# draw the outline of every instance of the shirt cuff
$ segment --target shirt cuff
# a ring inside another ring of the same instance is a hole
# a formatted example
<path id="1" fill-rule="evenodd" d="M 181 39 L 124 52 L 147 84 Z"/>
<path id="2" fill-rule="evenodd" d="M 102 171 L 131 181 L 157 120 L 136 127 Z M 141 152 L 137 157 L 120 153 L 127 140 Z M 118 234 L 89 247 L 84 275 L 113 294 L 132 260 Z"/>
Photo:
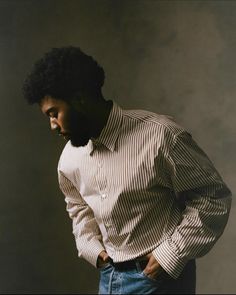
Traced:
<path id="1" fill-rule="evenodd" d="M 163 269 L 172 277 L 175 279 L 179 278 L 178 277 L 181 273 L 184 267 L 188 261 L 188 259 L 184 258 L 180 258 L 171 248 L 169 241 L 170 240 L 165 240 L 165 241 L 152 251 L 152 253 L 155 258 L 160 264 Z"/>
<path id="2" fill-rule="evenodd" d="M 87 245 L 86 250 L 83 251 L 81 256 L 91 264 L 95 267 L 97 268 L 97 261 L 99 254 L 103 251 L 105 251 L 105 249 L 101 244 L 99 241 L 93 241 L 93 244 L 91 245 Z"/>

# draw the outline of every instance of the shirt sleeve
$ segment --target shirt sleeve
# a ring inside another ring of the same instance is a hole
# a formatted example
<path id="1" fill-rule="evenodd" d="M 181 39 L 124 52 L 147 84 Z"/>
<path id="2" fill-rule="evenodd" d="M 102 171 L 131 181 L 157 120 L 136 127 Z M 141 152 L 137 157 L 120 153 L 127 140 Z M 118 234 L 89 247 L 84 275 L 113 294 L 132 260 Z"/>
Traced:
<path id="1" fill-rule="evenodd" d="M 168 156 L 167 169 L 172 185 L 174 191 L 179 204 L 184 204 L 182 214 L 182 218 L 171 236 L 162 242 L 153 252 L 154 257 L 158 260 L 162 267 L 174 278 L 178 278 L 186 263 L 190 260 L 205 255 L 213 246 L 222 234 L 227 223 L 231 205 L 231 193 L 207 156 L 194 141 L 189 133 L 183 131 L 175 136 L 173 145 Z"/>
<path id="2" fill-rule="evenodd" d="M 105 249 L 102 243 L 102 237 L 97 223 L 91 208 L 88 205 L 81 196 L 79 192 L 74 186 L 69 179 L 66 178 L 61 171 L 58 170 L 59 185 L 61 190 L 65 196 L 66 209 L 69 215 L 72 220 L 73 234 L 74 234 L 79 257 L 83 257 L 85 259 L 90 263 L 96 267 L 97 267 L 97 260 L 99 253 Z"/>

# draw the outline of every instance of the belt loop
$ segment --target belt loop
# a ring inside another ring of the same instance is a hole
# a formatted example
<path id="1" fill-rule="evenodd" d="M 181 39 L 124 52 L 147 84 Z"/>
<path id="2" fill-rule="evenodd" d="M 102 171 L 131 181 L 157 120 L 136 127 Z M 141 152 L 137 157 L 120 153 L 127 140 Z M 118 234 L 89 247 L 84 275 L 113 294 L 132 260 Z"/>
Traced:
<path id="1" fill-rule="evenodd" d="M 142 272 L 142 269 L 139 261 L 137 260 L 135 261 L 136 267 L 138 272 Z"/>

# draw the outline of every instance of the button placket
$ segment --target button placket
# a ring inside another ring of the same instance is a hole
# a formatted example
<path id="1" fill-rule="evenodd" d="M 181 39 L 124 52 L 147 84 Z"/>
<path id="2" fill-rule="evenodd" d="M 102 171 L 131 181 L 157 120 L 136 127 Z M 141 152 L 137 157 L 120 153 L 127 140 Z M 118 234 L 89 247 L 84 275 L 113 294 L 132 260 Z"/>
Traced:
<path id="1" fill-rule="evenodd" d="M 101 160 L 99 160 L 98 163 L 98 168 L 101 169 L 103 165 L 103 161 Z"/>
<path id="2" fill-rule="evenodd" d="M 99 159 L 99 153 L 97 156 L 97 175 L 95 176 L 97 185 L 98 186 L 99 194 L 102 195 L 106 188 L 106 177 L 103 170 L 102 171 L 103 164 L 103 160 L 101 159 Z"/>
<path id="3" fill-rule="evenodd" d="M 97 158 L 97 171 L 96 180 L 99 192 L 100 198 L 100 215 L 103 223 L 106 228 L 110 227 L 111 225 L 109 221 L 107 220 L 106 213 L 105 201 L 107 201 L 108 195 L 106 191 L 107 185 L 107 181 L 106 176 L 104 172 L 103 158 L 102 160 L 99 156 L 99 152 L 98 151 Z"/>

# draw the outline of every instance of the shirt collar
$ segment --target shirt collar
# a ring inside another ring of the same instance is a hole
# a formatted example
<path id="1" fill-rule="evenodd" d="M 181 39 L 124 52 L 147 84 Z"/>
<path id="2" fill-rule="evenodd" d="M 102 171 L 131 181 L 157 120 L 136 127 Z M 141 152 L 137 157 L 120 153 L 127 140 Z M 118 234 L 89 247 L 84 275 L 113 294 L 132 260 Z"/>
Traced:
<path id="1" fill-rule="evenodd" d="M 105 126 L 102 130 L 98 138 L 94 139 L 91 139 L 90 143 L 89 144 L 90 154 L 95 150 L 97 146 L 102 145 L 103 145 L 113 152 L 114 151 L 116 142 L 118 137 L 121 124 L 122 120 L 122 109 L 114 102 L 108 118 L 107 122 Z"/>

